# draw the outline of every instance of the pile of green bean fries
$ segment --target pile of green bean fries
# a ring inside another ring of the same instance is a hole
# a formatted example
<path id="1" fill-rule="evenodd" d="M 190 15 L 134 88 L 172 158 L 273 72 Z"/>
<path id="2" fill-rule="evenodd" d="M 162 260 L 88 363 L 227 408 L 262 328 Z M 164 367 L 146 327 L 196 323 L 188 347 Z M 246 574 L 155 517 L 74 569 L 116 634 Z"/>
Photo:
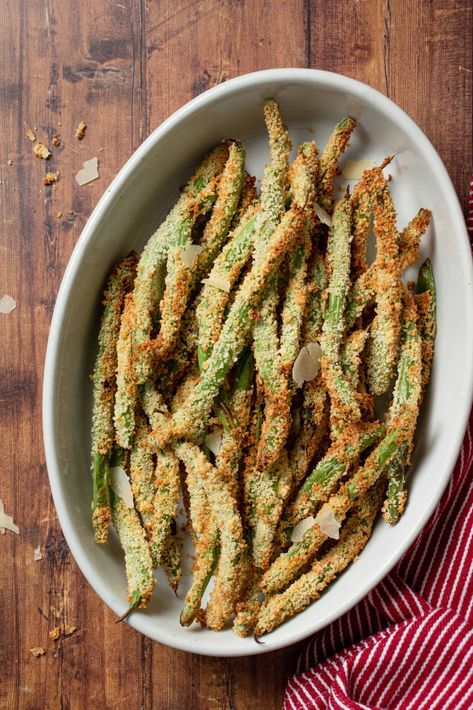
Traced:
<path id="1" fill-rule="evenodd" d="M 290 162 L 291 142 L 277 103 L 269 99 L 263 106 L 271 153 L 257 194 L 255 179 L 245 171 L 245 149 L 238 140 L 226 140 L 206 155 L 140 256 L 132 253 L 115 266 L 105 288 L 97 358 L 93 376 L 92 457 L 93 498 L 92 519 L 96 543 L 106 543 L 112 521 L 124 552 L 129 594 L 129 612 L 148 605 L 155 585 L 154 570 L 162 565 L 175 592 L 181 577 L 182 551 L 176 533 L 178 502 L 183 498 L 195 551 L 192 582 L 183 600 L 180 622 L 186 627 L 195 621 L 216 631 L 231 623 L 237 635 L 260 637 L 309 605 L 356 558 L 368 541 L 378 512 L 391 526 L 399 520 L 407 501 L 406 477 L 420 405 L 430 376 L 436 325 L 435 285 L 429 259 L 421 265 L 416 283 L 403 283 L 403 271 L 418 260 L 420 241 L 430 223 L 430 212 L 422 208 L 400 232 L 386 172 L 392 158 L 365 172 L 353 190 L 334 199 L 334 180 L 356 122 L 348 116 L 337 124 L 321 154 L 315 141 L 304 142 Z M 376 242 L 376 257 L 369 264 L 366 243 L 372 229 Z M 381 420 L 376 414 L 381 400 L 390 402 Z M 211 579 L 214 585 L 204 609 L 202 599 Z"/>

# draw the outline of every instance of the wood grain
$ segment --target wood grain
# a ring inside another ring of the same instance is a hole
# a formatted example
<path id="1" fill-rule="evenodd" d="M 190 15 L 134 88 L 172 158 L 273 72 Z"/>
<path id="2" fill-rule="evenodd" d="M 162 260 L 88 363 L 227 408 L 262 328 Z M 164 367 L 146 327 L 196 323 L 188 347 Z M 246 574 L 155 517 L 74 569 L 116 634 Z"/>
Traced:
<path id="1" fill-rule="evenodd" d="M 161 0 L 147 3 L 143 0 L 91 3 L 81 0 L 5 0 L 0 5 L 0 40 L 3 70 L 0 77 L 1 138 L 0 143 L 0 291 L 12 295 L 19 305 L 11 315 L 0 315 L 0 445 L 2 453 L 0 497 L 22 530 L 19 538 L 9 533 L 0 538 L 2 577 L 0 585 L 0 707 L 9 709 L 158 708 L 279 708 L 286 679 L 294 669 L 300 646 L 256 659 L 226 660 L 187 655 L 150 642 L 125 625 L 116 626 L 112 615 L 89 588 L 70 555 L 58 525 L 47 482 L 40 419 L 42 367 L 50 319 L 61 277 L 84 223 L 110 179 L 153 128 L 186 101 L 211 86 L 241 73 L 276 66 L 309 66 L 341 72 L 370 84 L 393 98 L 418 122 L 442 155 L 464 205 L 472 162 L 472 128 L 471 3 L 466 0 L 352 0 L 345 2 L 219 0 Z M 24 130 L 35 127 L 39 138 L 50 145 L 56 131 L 62 139 L 48 164 L 35 158 Z M 100 180 L 80 189 L 72 178 L 84 160 L 96 155 L 100 161 Z M 63 622 L 78 626 L 76 634 L 53 642 L 47 632 Z M 46 169 L 58 169 L 61 175 L 57 191 L 42 184 Z M 84 140 L 79 143 L 73 133 L 81 119 L 89 125 Z M 28 649 L 44 645 L 47 655 L 34 659 Z M 35 563 L 32 551 L 40 544 L 44 559 Z"/>

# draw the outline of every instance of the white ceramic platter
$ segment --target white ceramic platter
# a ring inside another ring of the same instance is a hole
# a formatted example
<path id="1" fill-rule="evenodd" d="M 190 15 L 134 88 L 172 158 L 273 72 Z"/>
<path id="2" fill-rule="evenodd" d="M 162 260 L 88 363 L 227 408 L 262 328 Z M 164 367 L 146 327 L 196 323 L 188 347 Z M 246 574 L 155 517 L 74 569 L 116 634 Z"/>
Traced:
<path id="1" fill-rule="evenodd" d="M 98 330 L 100 293 L 111 265 L 131 249 L 142 249 L 147 237 L 164 217 L 199 158 L 210 146 L 227 137 L 239 138 L 248 148 L 248 169 L 259 177 L 269 154 L 262 116 L 263 99 L 272 96 L 279 100 L 294 143 L 315 137 L 322 147 L 334 124 L 347 113 L 357 118 L 358 126 L 345 159 L 370 158 L 379 163 L 387 154 L 397 154 L 390 168 L 393 177 L 392 188 L 401 227 L 422 206 L 433 210 L 433 225 L 422 245 L 422 257 L 432 257 L 438 292 L 438 332 L 432 380 L 421 418 L 409 485 L 410 495 L 407 511 L 394 529 L 379 521 L 368 545 L 359 558 L 316 603 L 266 637 L 264 646 L 237 637 L 229 630 L 217 633 L 198 628 L 182 629 L 179 624 L 179 613 L 189 578 L 184 578 L 178 600 L 164 582 L 157 587 L 150 609 L 130 615 L 129 625 L 155 640 L 185 651 L 218 656 L 239 656 L 263 653 L 297 642 L 339 617 L 370 591 L 406 551 L 429 518 L 446 485 L 459 450 L 471 402 L 472 391 L 473 315 L 471 258 L 464 221 L 452 184 L 436 151 L 415 123 L 389 99 L 365 85 L 333 73 L 302 69 L 278 69 L 246 75 L 227 82 L 194 99 L 156 129 L 130 159 L 106 191 L 86 225 L 71 258 L 62 283 L 52 321 L 45 366 L 43 411 L 45 446 L 50 483 L 61 526 L 75 560 L 92 587 L 117 615 L 126 608 L 126 583 L 122 556 L 117 542 L 103 548 L 94 544 L 90 522 L 91 483 L 89 470 L 90 384 Z"/>

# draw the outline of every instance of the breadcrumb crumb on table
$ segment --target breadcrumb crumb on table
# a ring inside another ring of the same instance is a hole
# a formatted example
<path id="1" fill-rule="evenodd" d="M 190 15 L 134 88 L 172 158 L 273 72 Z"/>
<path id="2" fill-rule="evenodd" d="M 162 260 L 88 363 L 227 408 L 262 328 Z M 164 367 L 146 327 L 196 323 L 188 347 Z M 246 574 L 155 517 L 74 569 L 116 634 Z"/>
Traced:
<path id="1" fill-rule="evenodd" d="M 41 159 L 46 160 L 50 158 L 51 154 L 49 150 L 45 145 L 40 142 L 35 143 L 35 144 L 33 148 L 33 152 L 35 156 L 39 159 Z"/>
<path id="2" fill-rule="evenodd" d="M 61 142 L 59 138 L 59 134 L 55 134 L 52 140 L 52 144 L 56 147 L 59 147 L 61 144 Z"/>
<path id="3" fill-rule="evenodd" d="M 47 172 L 45 177 L 43 181 L 45 185 L 51 185 L 59 180 L 60 173 L 57 171 L 53 172 Z"/>
<path id="4" fill-rule="evenodd" d="M 75 133 L 75 137 L 80 141 L 84 138 L 87 127 L 87 126 L 84 121 L 81 121 Z"/>
<path id="5" fill-rule="evenodd" d="M 54 641 L 58 640 L 61 634 L 61 630 L 59 626 L 55 626 L 49 633 L 49 638 Z"/>
<path id="6" fill-rule="evenodd" d="M 42 647 L 34 647 L 30 649 L 30 653 L 35 657 L 39 657 L 45 655 L 47 650 Z"/>
<path id="7" fill-rule="evenodd" d="M 8 161 L 7 159 L 7 165 L 11 167 L 13 164 L 13 160 L 9 159 Z"/>
<path id="8" fill-rule="evenodd" d="M 28 139 L 32 142 L 35 142 L 37 139 L 36 135 L 33 129 L 29 128 L 26 131 L 26 135 Z"/>

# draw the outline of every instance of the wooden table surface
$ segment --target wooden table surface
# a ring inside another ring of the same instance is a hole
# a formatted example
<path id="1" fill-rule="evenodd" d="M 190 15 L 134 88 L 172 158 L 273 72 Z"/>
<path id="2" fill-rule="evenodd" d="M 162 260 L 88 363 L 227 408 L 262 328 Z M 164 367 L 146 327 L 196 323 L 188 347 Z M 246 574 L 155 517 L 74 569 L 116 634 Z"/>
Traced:
<path id="1" fill-rule="evenodd" d="M 464 206 L 472 166 L 471 55 L 471 3 L 467 0 L 224 0 L 126 0 L 98 2 L 87 0 L 3 0 L 0 4 L 1 71 L 0 80 L 0 174 L 1 228 L 0 291 L 16 298 L 17 308 L 9 315 L 0 315 L 0 452 L 0 497 L 22 531 L 18 537 L 9 532 L 0 537 L 0 707 L 8 709 L 169 708 L 279 708 L 286 676 L 293 671 L 301 645 L 257 658 L 226 660 L 188 655 L 151 642 L 124 624 L 116 626 L 112 614 L 89 587 L 72 558 L 60 530 L 49 490 L 43 449 L 40 411 L 43 362 L 49 325 L 59 284 L 75 243 L 98 198 L 124 162 L 154 128 L 182 104 L 208 88 L 238 74 L 265 68 L 291 66 L 325 68 L 359 79 L 388 95 L 410 114 L 431 139 L 446 164 Z M 34 157 L 25 131 L 35 127 L 38 137 L 49 146 L 57 132 L 61 142 L 47 163 Z M 100 158 L 100 180 L 79 188 L 73 178 L 85 158 Z M 48 638 L 48 631 L 63 622 L 77 627 L 77 633 L 54 642 Z M 61 172 L 57 190 L 42 185 L 46 169 Z M 73 134 L 81 119 L 88 125 L 84 140 L 79 143 Z M 35 659 L 29 649 L 43 645 L 47 654 Z M 34 562 L 33 552 L 40 544 L 44 559 Z"/>

